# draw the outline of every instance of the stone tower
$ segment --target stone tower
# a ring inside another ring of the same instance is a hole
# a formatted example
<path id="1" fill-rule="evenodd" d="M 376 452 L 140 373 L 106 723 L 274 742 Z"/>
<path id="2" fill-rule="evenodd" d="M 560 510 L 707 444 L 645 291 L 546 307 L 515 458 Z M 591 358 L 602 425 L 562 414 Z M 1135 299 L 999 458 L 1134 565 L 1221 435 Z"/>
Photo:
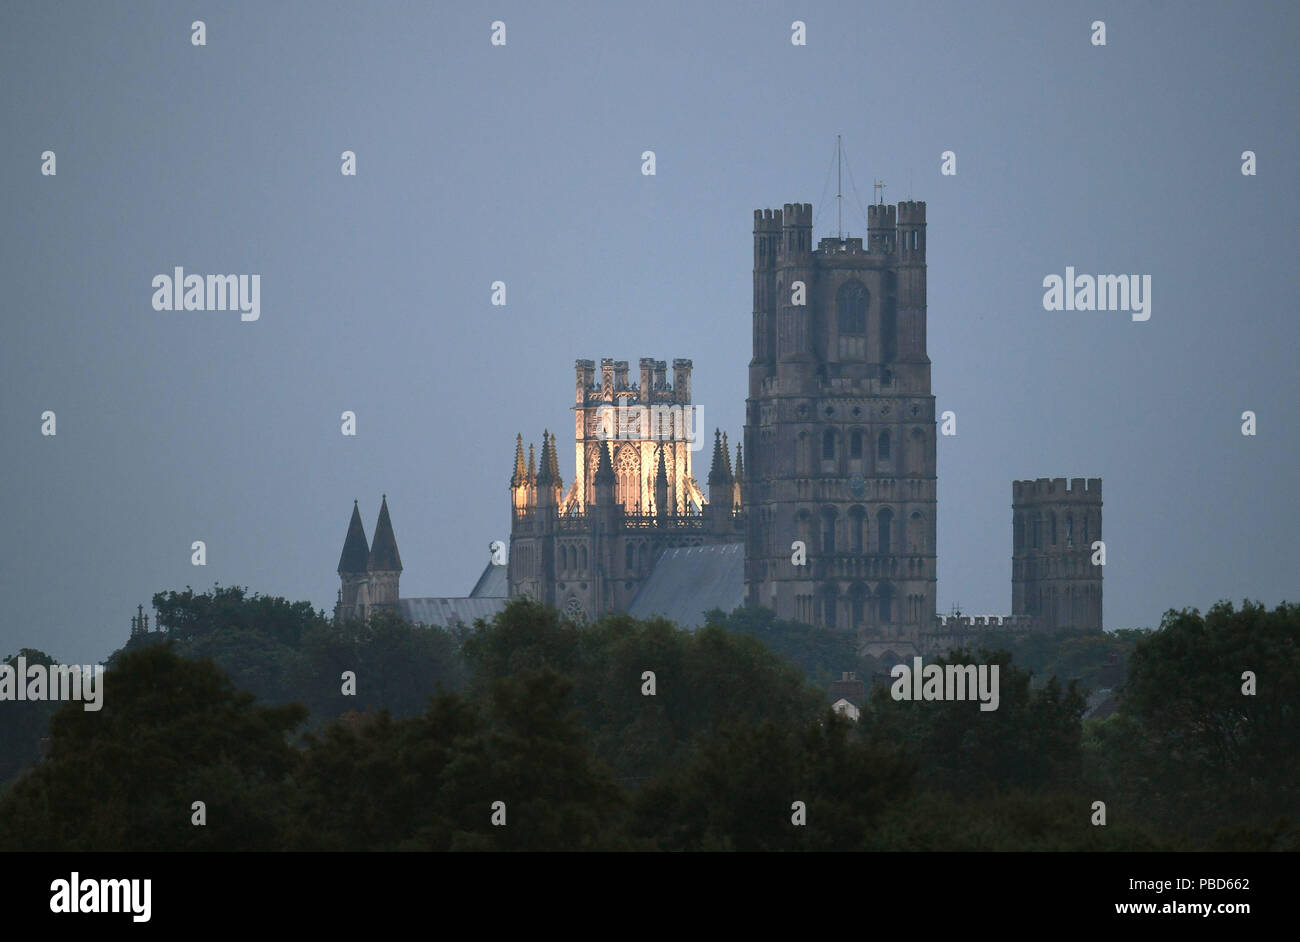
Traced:
<path id="1" fill-rule="evenodd" d="M 1102 539 L 1102 480 L 1075 478 L 1067 485 L 1065 478 L 1013 481 L 1012 615 L 1032 616 L 1037 629 L 1069 628 L 1102 631 L 1102 579 L 1104 567 L 1092 564 L 1092 542 Z"/>
<path id="2" fill-rule="evenodd" d="M 856 632 L 863 652 L 897 650 L 932 624 L 936 609 L 936 424 L 926 343 L 926 233 L 924 201 L 870 205 L 866 245 L 861 238 L 824 238 L 813 248 L 811 204 L 787 204 L 780 210 L 754 211 L 753 356 L 750 364 L 744 448 L 743 504 L 746 509 L 746 600 L 773 608 L 779 617 Z M 806 566 L 792 562 L 794 541 L 806 545 Z"/>

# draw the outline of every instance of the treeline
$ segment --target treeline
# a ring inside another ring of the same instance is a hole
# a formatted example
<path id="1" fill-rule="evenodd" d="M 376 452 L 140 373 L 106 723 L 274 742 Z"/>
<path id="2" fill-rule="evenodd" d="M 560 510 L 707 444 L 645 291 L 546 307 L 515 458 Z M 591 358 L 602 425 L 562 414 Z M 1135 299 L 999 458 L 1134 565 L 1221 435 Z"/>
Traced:
<path id="1" fill-rule="evenodd" d="M 715 615 L 703 630 L 688 633 L 664 621 L 608 616 L 582 626 L 543 606 L 516 600 L 497 618 L 459 635 L 384 618 L 337 627 L 306 605 L 219 589 L 156 597 L 164 632 L 136 638 L 109 663 L 101 712 L 64 704 L 50 721 L 48 752 L 0 794 L 0 849 L 133 850 L 379 850 L 520 849 L 557 850 L 1296 849 L 1300 771 L 1300 606 L 1217 605 L 1209 613 L 1169 612 L 1158 631 L 1134 637 L 1118 713 L 1085 722 L 1084 691 L 1076 684 L 1034 677 L 1006 651 L 950 652 L 948 662 L 999 664 L 999 709 L 981 712 L 978 702 L 894 701 L 886 684 L 873 689 L 856 724 L 831 713 L 821 674 L 837 677 L 847 655 L 832 633 L 777 622 L 759 610 Z M 1114 667 L 1110 654 L 1092 652 L 1086 664 Z M 355 697 L 342 694 L 344 671 L 355 674 Z"/>

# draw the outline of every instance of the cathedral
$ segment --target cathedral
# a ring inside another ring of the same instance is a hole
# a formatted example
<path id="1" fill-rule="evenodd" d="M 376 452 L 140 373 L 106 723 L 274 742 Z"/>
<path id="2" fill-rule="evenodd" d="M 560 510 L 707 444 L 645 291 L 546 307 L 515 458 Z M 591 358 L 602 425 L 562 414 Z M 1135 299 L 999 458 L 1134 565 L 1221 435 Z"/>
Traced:
<path id="1" fill-rule="evenodd" d="M 1005 616 L 937 615 L 937 425 L 927 345 L 926 203 L 907 201 L 868 206 L 866 236 L 813 239 L 810 203 L 754 211 L 752 345 L 743 444 L 714 429 L 705 486 L 695 478 L 694 453 L 708 448 L 708 434 L 696 426 L 689 359 L 661 360 L 641 358 L 635 382 L 624 359 L 576 360 L 573 477 L 566 490 L 561 476 L 558 435 L 544 431 L 539 452 L 517 435 L 509 492 L 511 527 L 508 561 L 496 552 L 467 598 L 399 598 L 401 564 L 385 497 L 368 547 L 358 508 L 354 507 L 338 569 L 341 582 L 337 619 L 389 608 L 416 623 L 469 625 L 502 609 L 507 598 L 525 595 L 582 620 L 619 610 L 641 617 L 663 615 L 686 627 L 699 626 L 707 610 L 761 604 L 781 618 L 853 633 L 863 654 L 902 656 L 971 643 L 989 628 L 1024 632 L 1068 627 L 1100 631 L 1102 567 L 1092 561 L 1101 533 L 1101 479 L 1038 478 L 1012 484 L 1012 615 Z"/>

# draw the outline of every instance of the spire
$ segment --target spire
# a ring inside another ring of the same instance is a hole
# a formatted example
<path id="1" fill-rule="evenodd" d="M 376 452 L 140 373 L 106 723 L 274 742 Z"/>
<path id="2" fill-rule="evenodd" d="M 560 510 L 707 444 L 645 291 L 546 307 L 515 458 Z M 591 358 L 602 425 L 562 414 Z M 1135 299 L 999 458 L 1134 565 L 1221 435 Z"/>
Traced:
<path id="1" fill-rule="evenodd" d="M 612 486 L 616 481 L 609 453 L 609 449 L 605 442 L 598 442 L 599 456 L 597 468 L 592 482 L 596 485 L 606 484 Z"/>
<path id="2" fill-rule="evenodd" d="M 559 469 L 557 447 L 557 436 L 552 436 L 550 441 L 549 466 L 550 473 L 556 487 L 562 489 L 562 480 Z"/>
<path id="3" fill-rule="evenodd" d="M 536 479 L 537 485 L 549 485 L 556 483 L 552 476 L 550 452 L 551 448 L 549 430 L 544 430 L 542 447 Z"/>
<path id="4" fill-rule="evenodd" d="M 723 448 L 720 430 L 715 429 L 715 442 L 710 470 L 707 480 L 708 485 L 716 485 L 730 483 L 730 477 L 727 467 L 726 453 Z"/>
<path id="5" fill-rule="evenodd" d="M 402 566 L 386 501 L 384 494 L 367 567 L 368 571 L 402 571 Z"/>
<path id="6" fill-rule="evenodd" d="M 370 553 L 357 503 L 354 499 L 354 505 L 343 549 L 338 566 L 337 573 L 361 573 L 366 571 Z"/>
<path id="7" fill-rule="evenodd" d="M 516 447 L 513 472 L 510 481 L 510 485 L 513 489 L 524 484 L 526 479 L 526 471 L 524 461 L 524 456 L 522 438 L 522 434 L 517 434 Z"/>
<path id="8" fill-rule="evenodd" d="M 531 485 L 536 483 L 537 476 L 536 471 L 534 444 L 530 442 L 528 452 L 528 460 L 526 476 L 526 483 Z"/>
<path id="9" fill-rule="evenodd" d="M 737 449 L 735 471 L 734 477 L 737 482 L 742 481 L 744 476 L 743 453 L 743 445 L 738 442 Z"/>
<path id="10" fill-rule="evenodd" d="M 730 458 L 729 447 L 726 433 L 722 433 L 721 439 L 722 451 L 725 469 L 728 480 L 734 481 L 734 475 Z"/>
<path id="11" fill-rule="evenodd" d="M 656 465 L 655 498 L 657 513 L 661 516 L 671 513 L 673 509 L 668 498 L 668 483 L 663 443 L 658 446 Z"/>

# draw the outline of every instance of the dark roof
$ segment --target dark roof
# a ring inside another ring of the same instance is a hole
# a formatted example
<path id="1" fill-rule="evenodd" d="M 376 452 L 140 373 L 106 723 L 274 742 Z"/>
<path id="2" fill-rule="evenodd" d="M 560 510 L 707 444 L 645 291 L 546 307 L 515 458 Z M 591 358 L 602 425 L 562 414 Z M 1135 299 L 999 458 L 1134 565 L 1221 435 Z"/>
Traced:
<path id="1" fill-rule="evenodd" d="M 472 628 L 476 618 L 489 619 L 505 609 L 507 600 L 503 598 L 400 598 L 398 604 L 402 615 L 408 622 L 446 628 L 458 624 Z"/>
<path id="2" fill-rule="evenodd" d="M 865 702 L 866 694 L 866 686 L 864 681 L 860 679 L 843 679 L 833 682 L 830 686 L 829 691 L 832 702 L 844 699 L 859 707 Z"/>
<path id="3" fill-rule="evenodd" d="M 470 598 L 508 598 L 507 565 L 489 562 L 470 593 Z"/>
<path id="4" fill-rule="evenodd" d="M 659 556 L 651 573 L 636 594 L 628 613 L 637 618 L 664 617 L 685 628 L 697 628 L 704 624 L 703 612 L 717 607 L 728 613 L 743 605 L 745 596 L 743 543 L 666 549 Z"/>
<path id="5" fill-rule="evenodd" d="M 372 571 L 402 571 L 402 566 L 390 518 L 385 495 L 382 502 L 373 542 L 369 556 L 368 569 Z"/>
<path id="6" fill-rule="evenodd" d="M 360 573 L 366 571 L 369 557 L 369 549 L 358 507 L 354 500 L 354 507 L 337 571 L 341 573 Z"/>

